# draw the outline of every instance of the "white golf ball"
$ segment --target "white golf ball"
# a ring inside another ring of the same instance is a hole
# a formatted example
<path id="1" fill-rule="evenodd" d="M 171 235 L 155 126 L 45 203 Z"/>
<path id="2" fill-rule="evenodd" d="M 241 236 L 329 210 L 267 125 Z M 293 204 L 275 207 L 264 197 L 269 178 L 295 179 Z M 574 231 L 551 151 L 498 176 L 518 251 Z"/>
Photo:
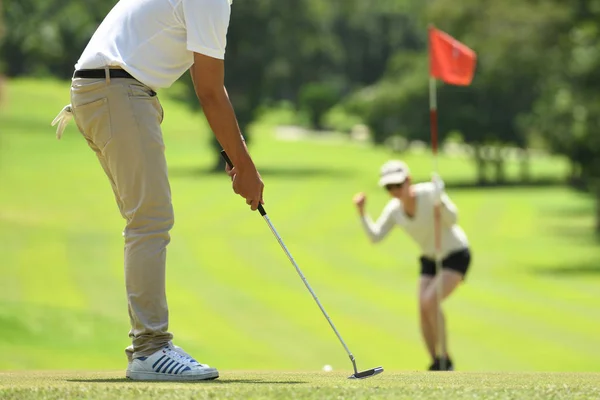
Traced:
<path id="1" fill-rule="evenodd" d="M 323 371 L 330 372 L 328 371 L 332 371 L 332 367 L 329 365 L 324 365 L 323 367 Z"/>

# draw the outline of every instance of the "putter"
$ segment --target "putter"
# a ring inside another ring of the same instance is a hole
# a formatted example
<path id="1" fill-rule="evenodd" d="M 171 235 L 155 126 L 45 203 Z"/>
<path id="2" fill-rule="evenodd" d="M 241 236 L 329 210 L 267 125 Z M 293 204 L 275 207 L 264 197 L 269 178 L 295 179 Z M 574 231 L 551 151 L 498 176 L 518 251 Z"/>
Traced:
<path id="1" fill-rule="evenodd" d="M 380 374 L 384 371 L 382 366 L 359 372 L 357 369 L 356 362 L 354 357 L 340 335 L 312 289 L 295 261 L 272 224 L 262 204 L 258 204 L 258 209 L 259 212 L 266 222 L 282 248 L 311 294 L 343 346 L 352 363 L 354 372 L 348 379 L 363 379 Z M 223 158 L 230 167 L 233 168 L 233 164 L 223 149 L 221 152 Z"/>

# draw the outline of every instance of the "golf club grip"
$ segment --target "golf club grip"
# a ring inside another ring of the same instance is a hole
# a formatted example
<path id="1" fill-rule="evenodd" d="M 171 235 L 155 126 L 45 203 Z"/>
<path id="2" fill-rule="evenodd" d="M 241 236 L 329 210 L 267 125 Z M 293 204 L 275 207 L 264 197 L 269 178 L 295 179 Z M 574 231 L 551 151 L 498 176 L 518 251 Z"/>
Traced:
<path id="1" fill-rule="evenodd" d="M 233 164 L 232 162 L 226 153 L 225 150 L 221 150 L 221 155 L 228 165 L 232 168 L 233 168 Z M 262 204 L 259 204 L 258 207 L 258 211 L 260 212 L 261 216 L 265 216 L 266 214 L 266 212 Z"/>

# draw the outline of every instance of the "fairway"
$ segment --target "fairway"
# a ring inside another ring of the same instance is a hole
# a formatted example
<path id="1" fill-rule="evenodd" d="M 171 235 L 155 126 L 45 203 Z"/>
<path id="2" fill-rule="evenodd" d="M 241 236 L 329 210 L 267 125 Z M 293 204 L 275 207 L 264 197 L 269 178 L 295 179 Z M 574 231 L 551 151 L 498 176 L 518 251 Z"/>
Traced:
<path id="1" fill-rule="evenodd" d="M 6 108 L 0 111 L 0 251 L 2 258 L 0 292 L 0 370 L 42 370 L 121 371 L 113 373 L 69 373 L 41 372 L 39 385 L 49 398 L 86 396 L 87 389 L 101 396 L 124 388 L 123 397 L 152 391 L 182 399 L 189 392 L 208 398 L 213 393 L 245 393 L 243 397 L 260 398 L 272 393 L 287 398 L 296 393 L 302 398 L 350 397 L 354 391 L 383 398 L 434 398 L 440 390 L 455 389 L 458 398 L 564 398 L 594 394 L 591 384 L 599 375 L 538 375 L 534 372 L 600 372 L 600 246 L 592 233 L 594 205 L 589 197 L 560 185 L 480 189 L 457 187 L 458 183 L 472 181 L 476 173 L 471 159 L 441 156 L 440 170 L 450 196 L 459 208 L 459 220 L 473 246 L 473 264 L 465 283 L 445 305 L 448 320 L 449 342 L 458 373 L 447 375 L 418 374 L 430 364 L 419 334 L 417 297 L 418 255 L 416 246 L 398 230 L 376 247 L 367 242 L 350 199 L 361 189 L 368 193 L 367 209 L 374 219 L 389 198 L 376 184 L 380 165 L 393 156 L 407 160 L 417 180 L 429 180 L 432 162 L 428 152 L 396 155 L 382 148 L 328 137 L 293 141 L 280 139 L 265 120 L 252 127 L 251 151 L 265 182 L 265 207 L 273 223 L 356 358 L 359 370 L 383 365 L 385 374 L 364 382 L 345 382 L 352 368 L 342 346 L 258 213 L 252 213 L 239 196 L 233 195 L 227 175 L 206 172 L 218 155 L 208 144 L 209 132 L 203 116 L 193 113 L 161 94 L 166 116 L 163 125 L 175 211 L 175 225 L 168 250 L 167 291 L 174 342 L 205 363 L 224 371 L 219 382 L 197 385 L 151 385 L 120 382 L 127 364 L 124 354 L 129 326 L 123 277 L 122 222 L 108 182 L 91 151 L 72 123 L 58 142 L 49 123 L 68 101 L 68 82 L 20 80 L 9 82 Z M 562 159 L 544 156 L 532 159 L 532 176 L 541 179 L 563 177 L 568 168 Z M 23 394 L 37 381 L 25 372 L 2 374 L 4 389 L 14 377 L 13 396 Z M 510 163 L 507 173 L 512 180 L 518 175 L 518 163 Z M 333 374 L 317 373 L 326 364 L 333 366 Z M 271 375 L 264 371 L 299 371 Z"/>
<path id="2" fill-rule="evenodd" d="M 312 399 L 316 400 L 335 399 L 388 399 L 401 400 L 478 399 L 501 400 L 523 399 L 534 400 L 584 400 L 600 398 L 600 374 L 584 373 L 420 373 L 385 373 L 374 378 L 365 380 L 347 380 L 345 374 L 333 372 L 316 372 L 310 373 L 286 372 L 240 371 L 223 373 L 221 378 L 214 381 L 194 383 L 153 383 L 132 382 L 123 378 L 122 374 L 111 372 L 34 372 L 28 373 L 0 373 L 0 398 L 7 400 L 34 399 L 133 399 L 146 398 L 171 400 L 182 399 L 206 399 L 225 398 L 248 399 Z"/>

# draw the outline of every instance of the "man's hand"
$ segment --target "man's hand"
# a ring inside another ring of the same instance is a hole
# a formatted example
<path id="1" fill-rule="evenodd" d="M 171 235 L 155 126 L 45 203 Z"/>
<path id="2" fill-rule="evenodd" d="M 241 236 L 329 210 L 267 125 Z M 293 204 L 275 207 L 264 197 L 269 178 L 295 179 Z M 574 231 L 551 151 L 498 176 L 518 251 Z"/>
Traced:
<path id="1" fill-rule="evenodd" d="M 230 169 L 227 166 L 227 173 L 231 178 L 233 191 L 246 199 L 246 203 L 250 206 L 252 210 L 256 210 L 260 204 L 264 204 L 263 197 L 264 184 L 257 170 L 253 168 L 241 170 L 241 171 L 236 168 Z"/>
<path id="2" fill-rule="evenodd" d="M 229 163 L 226 163 L 225 166 L 225 171 L 230 177 L 232 181 L 234 181 L 233 180 L 235 173 L 234 173 L 232 168 L 230 167 Z"/>
<path id="3" fill-rule="evenodd" d="M 358 210 L 360 215 L 364 215 L 364 209 L 366 201 L 366 196 L 362 191 L 354 196 L 353 201 L 357 207 Z"/>

